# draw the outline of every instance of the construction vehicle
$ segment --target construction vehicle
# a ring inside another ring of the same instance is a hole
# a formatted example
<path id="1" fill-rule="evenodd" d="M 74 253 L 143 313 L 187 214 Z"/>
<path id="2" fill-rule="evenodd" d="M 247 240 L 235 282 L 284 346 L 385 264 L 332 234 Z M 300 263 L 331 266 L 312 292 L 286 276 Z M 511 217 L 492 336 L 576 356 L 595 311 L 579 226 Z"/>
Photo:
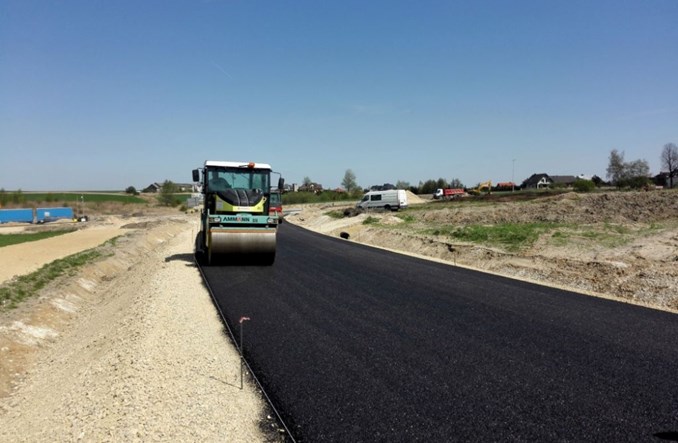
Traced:
<path id="1" fill-rule="evenodd" d="M 472 195 L 479 195 L 483 192 L 486 192 L 487 194 L 491 194 L 492 188 L 492 183 L 490 179 L 489 181 L 483 182 L 478 184 L 477 187 L 472 189 L 468 190 L 468 193 Z"/>
<path id="2" fill-rule="evenodd" d="M 254 261 L 261 264 L 272 265 L 275 259 L 277 229 L 279 222 L 277 213 L 269 214 L 271 189 L 271 165 L 251 162 L 205 161 L 203 169 L 193 169 L 193 182 L 199 182 L 203 198 L 201 213 L 201 228 L 196 240 L 196 251 L 199 257 L 210 266 L 220 258 L 239 261 Z M 277 189 L 282 189 L 285 181 L 279 176 Z"/>
<path id="3" fill-rule="evenodd" d="M 365 193 L 362 199 L 356 204 L 356 208 L 366 209 L 364 210 L 382 208 L 387 211 L 395 211 L 407 208 L 408 204 L 407 194 L 405 190 L 384 190 L 382 191 L 372 191 Z"/>
<path id="4" fill-rule="evenodd" d="M 284 218 L 282 202 L 281 191 L 280 190 L 276 191 L 271 191 L 270 197 L 269 208 L 269 214 L 278 216 L 278 222 L 282 223 Z"/>
<path id="5" fill-rule="evenodd" d="M 451 199 L 463 197 L 466 193 L 464 189 L 458 188 L 444 188 L 446 189 L 438 188 L 433 195 L 433 199 L 438 199 L 451 200 Z"/>

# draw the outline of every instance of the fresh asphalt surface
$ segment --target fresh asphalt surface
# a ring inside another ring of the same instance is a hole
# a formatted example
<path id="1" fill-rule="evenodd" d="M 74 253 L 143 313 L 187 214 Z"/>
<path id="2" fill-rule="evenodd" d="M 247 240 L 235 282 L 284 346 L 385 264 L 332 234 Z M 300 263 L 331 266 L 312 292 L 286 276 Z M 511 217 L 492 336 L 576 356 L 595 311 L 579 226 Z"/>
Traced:
<path id="1" fill-rule="evenodd" d="M 678 315 L 521 282 L 378 250 L 336 238 L 325 237 L 285 223 L 279 229 L 276 263 L 272 266 L 212 266 L 203 271 L 236 337 L 240 332 L 238 320 L 245 315 L 252 320 L 244 322 L 244 355 L 297 441 L 319 442 L 398 441 L 647 441 L 678 440 Z"/>

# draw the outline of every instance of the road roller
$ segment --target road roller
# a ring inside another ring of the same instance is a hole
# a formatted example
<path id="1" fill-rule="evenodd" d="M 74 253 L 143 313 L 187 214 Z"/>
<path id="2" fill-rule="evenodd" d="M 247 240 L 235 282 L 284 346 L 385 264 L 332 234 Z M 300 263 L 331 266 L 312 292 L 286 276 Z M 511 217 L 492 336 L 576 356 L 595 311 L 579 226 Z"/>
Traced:
<path id="1" fill-rule="evenodd" d="M 272 265 L 275 259 L 277 228 L 279 224 L 279 213 L 269 213 L 272 191 L 271 174 L 278 174 L 277 191 L 283 192 L 284 180 L 279 173 L 273 172 L 268 164 L 251 162 L 205 161 L 203 169 L 193 169 L 193 180 L 201 190 L 203 200 L 201 214 L 201 229 L 196 239 L 196 253 L 208 266 L 220 262 L 238 263 L 242 262 Z"/>

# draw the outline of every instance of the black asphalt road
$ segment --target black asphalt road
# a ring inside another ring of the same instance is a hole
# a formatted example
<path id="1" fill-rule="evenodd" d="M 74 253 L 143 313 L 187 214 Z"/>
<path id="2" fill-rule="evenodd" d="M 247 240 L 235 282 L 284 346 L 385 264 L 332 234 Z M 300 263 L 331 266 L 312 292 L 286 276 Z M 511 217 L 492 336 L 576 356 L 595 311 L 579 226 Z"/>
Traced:
<path id="1" fill-rule="evenodd" d="M 276 263 L 273 267 L 231 266 L 205 268 L 206 277 L 237 338 L 241 316 L 252 318 L 244 324 L 244 351 L 249 362 L 296 439 L 309 442 L 408 441 L 657 441 L 678 439 L 678 315 L 544 287 L 399 255 L 316 234 L 285 223 L 279 231 Z"/>

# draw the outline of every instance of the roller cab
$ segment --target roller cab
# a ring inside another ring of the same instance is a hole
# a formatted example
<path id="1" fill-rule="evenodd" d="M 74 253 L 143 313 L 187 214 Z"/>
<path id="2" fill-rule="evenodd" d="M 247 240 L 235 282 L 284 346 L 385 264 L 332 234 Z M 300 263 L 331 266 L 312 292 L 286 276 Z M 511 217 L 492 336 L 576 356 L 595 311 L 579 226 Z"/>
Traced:
<path id="1" fill-rule="evenodd" d="M 198 237 L 196 247 L 198 253 L 203 256 L 207 264 L 226 261 L 236 263 L 242 261 L 272 264 L 275 260 L 277 228 L 279 220 L 277 214 L 269 215 L 271 197 L 271 168 L 268 164 L 231 162 L 206 161 L 200 178 L 200 170 L 193 170 L 194 181 L 199 182 L 202 189 L 204 205 L 201 215 L 201 231 Z M 283 180 L 279 179 L 279 185 L 282 189 Z"/>

